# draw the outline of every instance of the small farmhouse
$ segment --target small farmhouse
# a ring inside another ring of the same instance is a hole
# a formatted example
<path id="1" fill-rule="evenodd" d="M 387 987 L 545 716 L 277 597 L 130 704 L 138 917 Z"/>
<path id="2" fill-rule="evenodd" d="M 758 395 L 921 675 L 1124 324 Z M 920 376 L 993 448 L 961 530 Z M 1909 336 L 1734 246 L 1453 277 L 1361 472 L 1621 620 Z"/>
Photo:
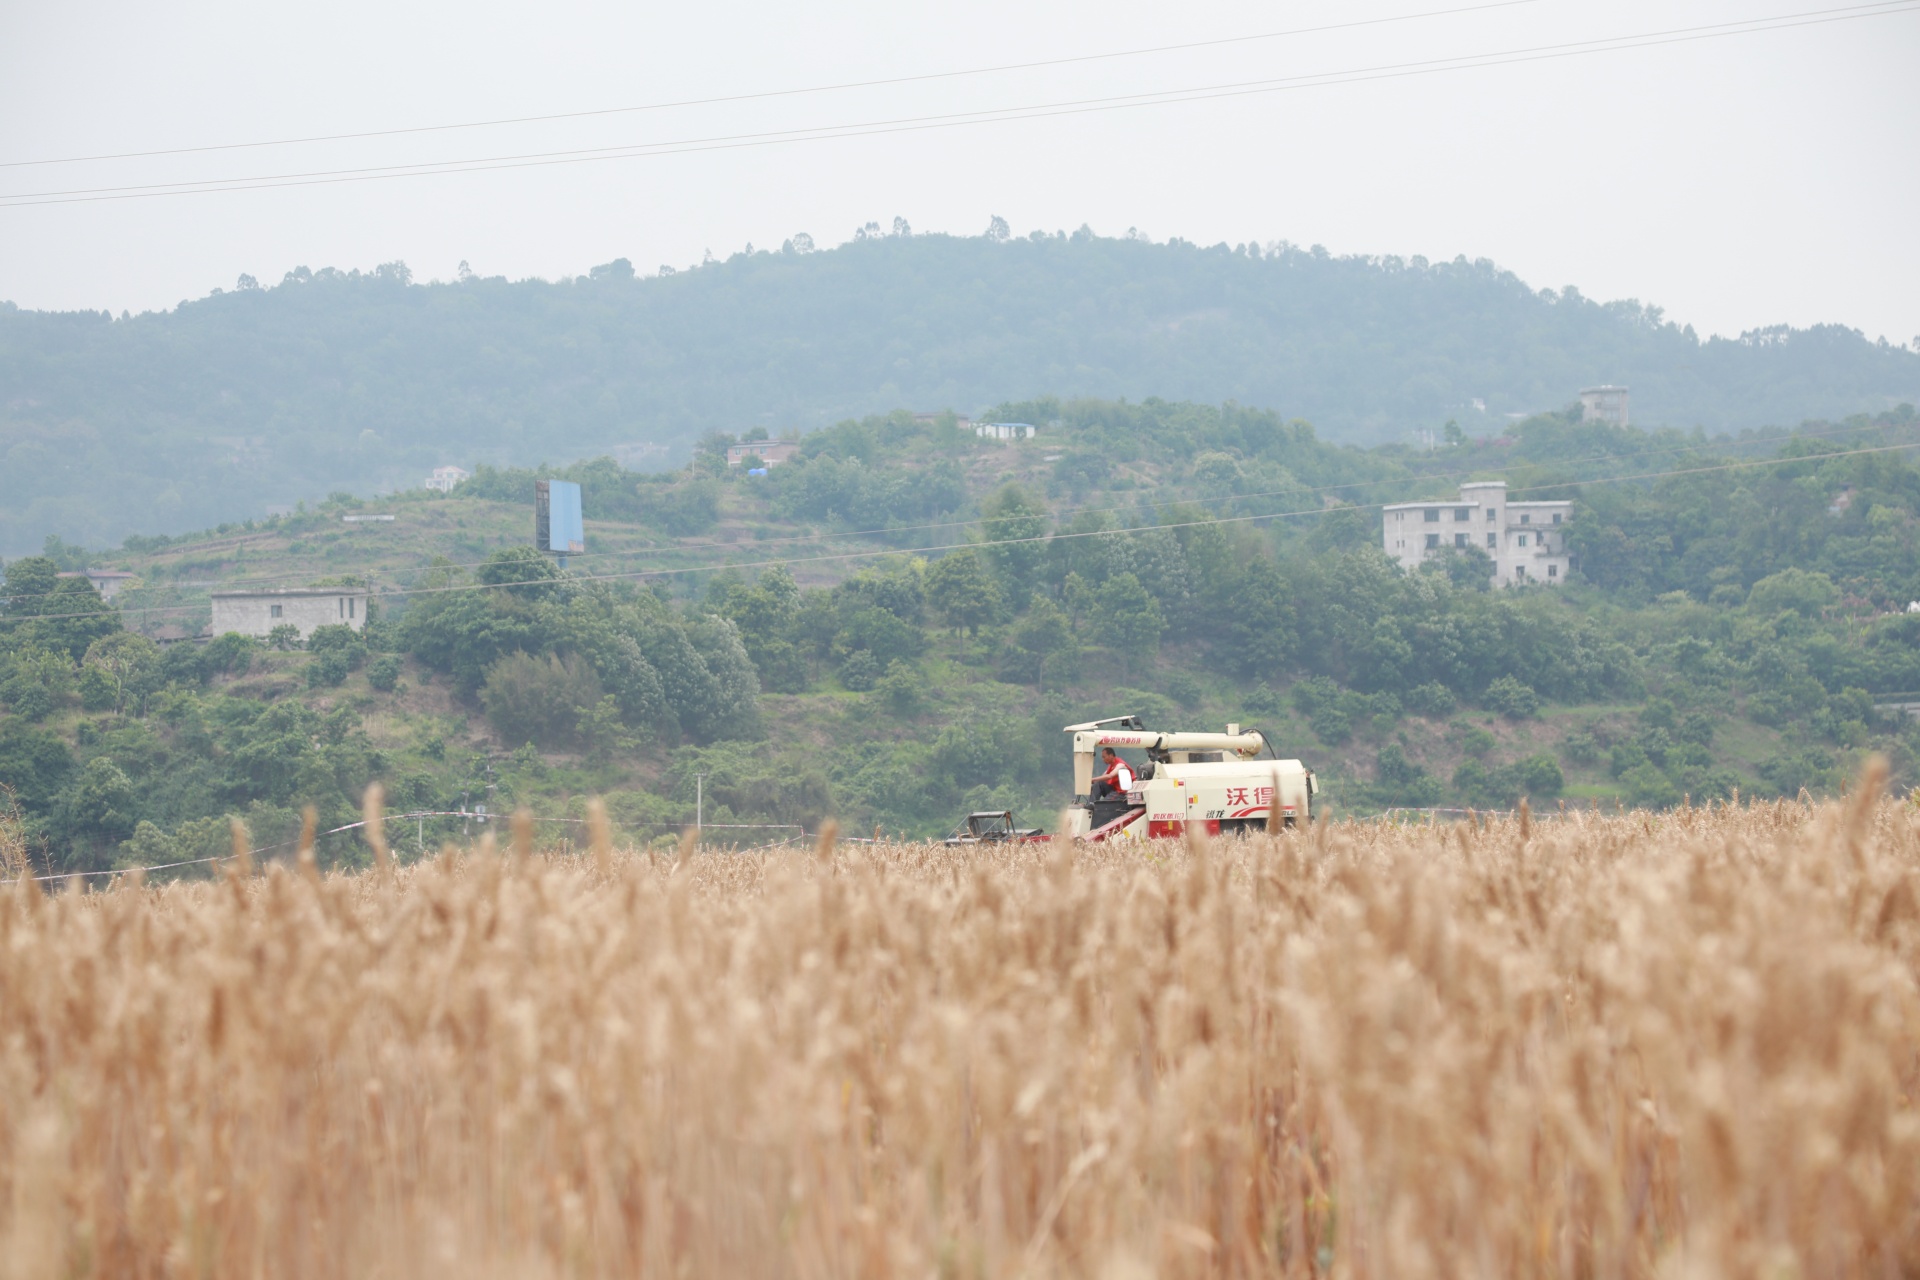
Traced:
<path id="1" fill-rule="evenodd" d="M 799 441 L 763 439 L 734 444 L 727 447 L 726 458 L 728 466 L 738 466 L 750 458 L 757 457 L 769 467 L 788 461 L 798 452 Z"/>
<path id="2" fill-rule="evenodd" d="M 326 625 L 346 625 L 357 632 L 365 627 L 370 594 L 366 588 L 329 587 L 300 589 L 212 592 L 212 634 L 219 635 L 230 632 L 264 638 L 281 625 L 295 625 L 304 641 L 318 627 Z"/>

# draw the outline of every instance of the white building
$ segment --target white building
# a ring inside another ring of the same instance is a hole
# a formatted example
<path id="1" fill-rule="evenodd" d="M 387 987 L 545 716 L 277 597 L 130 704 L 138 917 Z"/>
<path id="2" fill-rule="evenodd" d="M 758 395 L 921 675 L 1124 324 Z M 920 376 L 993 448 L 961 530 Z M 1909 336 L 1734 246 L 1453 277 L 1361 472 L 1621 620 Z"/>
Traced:
<path id="1" fill-rule="evenodd" d="M 459 466 L 441 466 L 434 469 L 431 475 L 424 483 L 425 488 L 449 494 L 457 485 L 470 477 L 471 473 Z"/>
<path id="2" fill-rule="evenodd" d="M 1579 393 L 1583 421 L 1601 421 L 1623 428 L 1629 426 L 1629 392 L 1627 386 L 1601 385 L 1582 389 Z"/>
<path id="3" fill-rule="evenodd" d="M 749 458 L 758 457 L 765 466 L 770 467 L 789 461 L 796 455 L 800 445 L 798 441 L 790 440 L 760 439 L 729 445 L 726 451 L 726 461 L 728 466 L 739 466 Z"/>
<path id="4" fill-rule="evenodd" d="M 59 578 L 85 578 L 94 586 L 104 601 L 112 601 L 122 588 L 136 581 L 136 575 L 130 572 L 89 568 L 83 571 L 57 573 Z"/>
<path id="5" fill-rule="evenodd" d="M 304 641 L 319 625 L 346 625 L 358 632 L 367 624 L 368 589 L 343 587 L 276 590 L 212 592 L 212 635 L 230 632 L 265 638 L 278 626 L 294 625 Z"/>
<path id="6" fill-rule="evenodd" d="M 1510 585 L 1538 582 L 1556 586 L 1566 579 L 1569 563 L 1565 535 L 1571 512 L 1571 501 L 1507 502 L 1504 480 L 1462 484 L 1458 500 L 1392 504 L 1383 509 L 1383 546 L 1388 555 L 1410 572 L 1426 561 L 1456 549 L 1477 548 L 1493 559 L 1493 584 Z"/>
<path id="7" fill-rule="evenodd" d="M 1036 435 L 1038 428 L 1032 424 L 1020 423 L 977 423 L 972 427 L 978 437 L 1005 440 L 1011 440 L 1032 438 Z"/>

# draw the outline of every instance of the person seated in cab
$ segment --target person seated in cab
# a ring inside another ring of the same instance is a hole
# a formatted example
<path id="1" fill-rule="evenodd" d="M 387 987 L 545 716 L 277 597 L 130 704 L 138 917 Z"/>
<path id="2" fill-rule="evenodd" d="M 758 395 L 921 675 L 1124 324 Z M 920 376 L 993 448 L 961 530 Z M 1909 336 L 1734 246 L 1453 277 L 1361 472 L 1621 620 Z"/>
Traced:
<path id="1" fill-rule="evenodd" d="M 1123 798 L 1134 785 L 1132 768 L 1120 757 L 1115 749 L 1109 746 L 1102 749 L 1102 763 L 1107 771 L 1094 780 L 1092 798 L 1095 802 L 1110 797 Z"/>

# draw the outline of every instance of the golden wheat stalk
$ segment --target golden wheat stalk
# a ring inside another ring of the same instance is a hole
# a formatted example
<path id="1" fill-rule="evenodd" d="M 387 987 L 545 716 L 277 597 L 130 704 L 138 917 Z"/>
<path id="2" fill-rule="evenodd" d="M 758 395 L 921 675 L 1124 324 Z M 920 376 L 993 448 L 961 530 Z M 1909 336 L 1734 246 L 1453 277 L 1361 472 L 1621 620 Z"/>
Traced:
<path id="1" fill-rule="evenodd" d="M 1920 1273 L 1920 826 L 1869 774 L 1846 801 L 1434 824 L 1324 824 L 1312 833 L 1121 844 L 887 845 L 838 852 L 829 826 L 812 849 L 671 862 L 614 845 L 602 808 L 588 806 L 590 858 L 536 857 L 531 822 L 515 815 L 513 861 L 479 854 L 326 879 L 277 864 L 249 881 L 241 828 L 228 883 L 45 897 L 29 879 L 0 900 L 0 1275 L 989 1276 L 1868 1275 Z"/>

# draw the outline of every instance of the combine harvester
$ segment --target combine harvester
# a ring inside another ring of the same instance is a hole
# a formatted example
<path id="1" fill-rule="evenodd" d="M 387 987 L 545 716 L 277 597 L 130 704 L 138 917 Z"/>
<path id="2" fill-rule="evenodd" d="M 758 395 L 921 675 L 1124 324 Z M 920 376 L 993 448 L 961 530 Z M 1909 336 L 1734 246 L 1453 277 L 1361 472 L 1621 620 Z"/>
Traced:
<path id="1" fill-rule="evenodd" d="M 1284 827 L 1312 821 L 1312 799 L 1318 792 L 1316 777 L 1298 759 L 1279 759 L 1262 733 L 1229 723 L 1225 733 L 1152 731 L 1133 715 L 1066 726 L 1073 736 L 1075 803 L 1068 811 L 1068 835 L 1091 841 L 1162 838 L 1182 835 L 1192 824 L 1213 835 L 1266 831 L 1270 814 L 1277 811 Z M 1124 792 L 1094 797 L 1096 754 L 1104 748 L 1144 750 L 1147 760 Z"/>

